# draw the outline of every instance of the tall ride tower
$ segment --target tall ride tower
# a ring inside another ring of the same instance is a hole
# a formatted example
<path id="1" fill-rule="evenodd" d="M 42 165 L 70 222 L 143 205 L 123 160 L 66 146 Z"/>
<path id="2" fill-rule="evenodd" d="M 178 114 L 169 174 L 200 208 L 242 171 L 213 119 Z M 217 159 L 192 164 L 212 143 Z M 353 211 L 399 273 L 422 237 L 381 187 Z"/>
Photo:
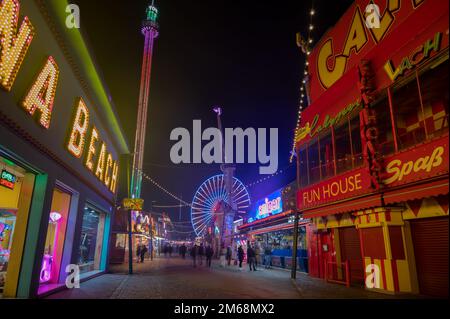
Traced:
<path id="1" fill-rule="evenodd" d="M 158 15 L 158 11 L 154 4 L 154 0 L 153 0 L 151 5 L 148 6 L 146 13 L 147 15 L 142 24 L 142 32 L 145 38 L 141 76 L 140 91 L 138 109 L 136 134 L 135 139 L 135 143 L 132 172 L 131 189 L 131 196 L 138 199 L 141 195 L 142 175 L 141 173 L 143 165 L 147 118 L 148 104 L 150 88 L 150 84 L 152 60 L 153 49 L 155 40 L 158 36 L 158 32 L 159 26 L 157 22 Z"/>

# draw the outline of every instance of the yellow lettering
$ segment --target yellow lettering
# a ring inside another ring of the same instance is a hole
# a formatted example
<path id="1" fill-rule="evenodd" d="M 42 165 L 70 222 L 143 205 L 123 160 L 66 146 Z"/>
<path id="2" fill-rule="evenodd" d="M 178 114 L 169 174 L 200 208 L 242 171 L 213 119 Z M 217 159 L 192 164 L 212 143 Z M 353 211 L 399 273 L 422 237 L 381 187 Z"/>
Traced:
<path id="1" fill-rule="evenodd" d="M 318 68 L 318 72 L 319 78 L 323 86 L 327 89 L 333 85 L 344 73 L 347 61 L 347 58 L 344 56 L 336 56 L 334 59 L 334 68 L 330 69 L 327 62 L 329 58 L 333 56 L 332 40 L 330 39 L 324 43 L 324 44 L 320 49 L 318 55 L 318 62 L 317 60 Z"/>
<path id="2" fill-rule="evenodd" d="M 93 126 L 91 133 L 91 137 L 89 146 L 88 151 L 86 157 L 85 165 L 89 170 L 93 171 L 93 167 L 94 165 L 92 159 L 93 161 L 93 156 L 95 155 L 96 151 L 96 149 L 95 144 L 98 139 L 98 132 L 96 128 L 94 127 Z"/>
<path id="3" fill-rule="evenodd" d="M 85 140 L 85 136 L 88 128 L 89 120 L 89 112 L 82 98 L 78 98 L 77 105 L 76 113 L 70 136 L 68 145 L 67 146 L 70 153 L 76 157 L 80 158 L 82 154 L 84 146 Z"/>

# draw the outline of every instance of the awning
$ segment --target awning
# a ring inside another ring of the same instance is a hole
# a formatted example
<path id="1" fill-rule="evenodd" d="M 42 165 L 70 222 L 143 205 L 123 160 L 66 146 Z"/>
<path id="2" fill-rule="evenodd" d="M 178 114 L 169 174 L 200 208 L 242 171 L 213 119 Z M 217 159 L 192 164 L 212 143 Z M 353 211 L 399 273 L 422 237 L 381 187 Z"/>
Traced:
<path id="1" fill-rule="evenodd" d="M 382 205 L 381 198 L 381 194 L 377 193 L 371 195 L 353 199 L 342 202 L 336 203 L 329 205 L 306 210 L 302 212 L 304 217 L 305 218 L 309 218 L 329 215 L 361 210 L 380 206 Z"/>
<path id="2" fill-rule="evenodd" d="M 275 225 L 270 227 L 260 228 L 262 229 L 253 230 L 248 232 L 248 235 L 254 235 L 267 233 L 282 230 L 289 229 L 293 229 L 294 227 L 294 223 L 285 223 L 283 224 Z M 299 222 L 299 227 L 309 224 L 309 220 L 308 222 Z"/>
<path id="3" fill-rule="evenodd" d="M 269 221 L 281 218 L 289 215 L 293 213 L 292 209 L 278 214 L 272 215 L 255 221 L 238 226 L 238 229 L 241 230 L 249 227 L 254 226 L 265 223 L 268 221 Z"/>
<path id="4" fill-rule="evenodd" d="M 405 188 L 402 188 L 386 192 L 384 195 L 384 201 L 386 205 L 402 202 L 430 197 L 434 196 L 443 195 L 447 195 L 449 192 L 449 183 L 448 179 L 434 181 L 425 184 L 423 183 Z"/>

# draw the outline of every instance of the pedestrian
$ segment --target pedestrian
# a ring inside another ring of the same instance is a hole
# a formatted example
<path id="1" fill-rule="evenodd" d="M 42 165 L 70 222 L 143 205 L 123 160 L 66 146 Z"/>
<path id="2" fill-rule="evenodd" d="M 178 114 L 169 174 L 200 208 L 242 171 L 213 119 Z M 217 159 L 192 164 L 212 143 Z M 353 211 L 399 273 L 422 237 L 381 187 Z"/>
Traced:
<path id="1" fill-rule="evenodd" d="M 204 251 L 204 247 L 202 242 L 198 248 L 199 261 L 199 265 L 202 265 L 203 257 L 203 256 L 205 252 Z"/>
<path id="2" fill-rule="evenodd" d="M 173 246 L 169 244 L 168 248 L 169 256 L 170 257 L 171 257 L 173 249 Z"/>
<path id="3" fill-rule="evenodd" d="M 205 256 L 206 254 L 206 265 L 207 267 L 211 267 L 212 257 L 214 253 L 214 252 L 213 248 L 209 245 L 208 246 L 206 249 Z"/>
<path id="4" fill-rule="evenodd" d="M 258 266 L 258 262 L 262 262 L 260 261 L 261 251 L 261 250 L 258 243 L 257 244 L 256 242 L 254 251 L 255 253 L 255 266 Z"/>
<path id="5" fill-rule="evenodd" d="M 140 255 L 140 259 L 141 263 L 145 263 L 144 262 L 145 253 L 147 252 L 147 247 L 144 245 L 141 246 Z"/>
<path id="6" fill-rule="evenodd" d="M 167 259 L 168 250 L 168 246 L 169 245 L 165 244 L 163 249 L 164 251 L 164 255 Z"/>
<path id="7" fill-rule="evenodd" d="M 195 245 L 191 248 L 190 253 L 190 254 L 193 260 L 193 266 L 196 267 L 196 263 L 197 249 L 197 245 Z"/>
<path id="8" fill-rule="evenodd" d="M 137 246 L 136 250 L 137 262 L 138 263 L 140 262 L 141 254 L 141 252 L 142 248 L 140 243 L 138 243 Z"/>
<path id="9" fill-rule="evenodd" d="M 181 252 L 182 259 L 185 259 L 186 249 L 187 249 L 184 243 L 180 248 L 180 252 Z"/>
<path id="10" fill-rule="evenodd" d="M 238 256 L 239 264 L 239 268 L 242 268 L 242 263 L 244 259 L 244 251 L 242 247 L 242 245 L 240 245 L 238 249 Z"/>
<path id="11" fill-rule="evenodd" d="M 247 262 L 249 266 L 251 272 L 252 271 L 256 271 L 255 260 L 255 251 L 251 245 L 249 245 L 247 249 Z"/>
<path id="12" fill-rule="evenodd" d="M 226 253 L 226 258 L 228 266 L 230 266 L 232 257 L 232 251 L 230 247 L 228 245 Z"/>
<path id="13" fill-rule="evenodd" d="M 270 268 L 272 251 L 269 245 L 268 244 L 265 248 L 264 253 L 264 260 L 265 268 L 268 269 Z"/>

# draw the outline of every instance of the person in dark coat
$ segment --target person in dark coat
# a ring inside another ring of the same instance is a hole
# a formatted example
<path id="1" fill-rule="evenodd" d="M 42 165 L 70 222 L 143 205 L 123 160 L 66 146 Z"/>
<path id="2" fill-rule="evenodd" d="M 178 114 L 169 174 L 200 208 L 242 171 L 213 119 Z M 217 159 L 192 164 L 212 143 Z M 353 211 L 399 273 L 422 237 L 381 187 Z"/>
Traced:
<path id="1" fill-rule="evenodd" d="M 249 245 L 247 249 L 247 262 L 249 266 L 251 272 L 252 271 L 256 271 L 256 256 L 255 251 L 251 245 Z"/>
<path id="2" fill-rule="evenodd" d="M 239 266 L 239 268 L 242 268 L 242 263 L 244 259 L 244 251 L 242 247 L 242 246 L 243 245 L 239 246 L 237 254 L 238 254 Z"/>
<path id="3" fill-rule="evenodd" d="M 141 246 L 140 255 L 140 259 L 141 263 L 145 263 L 144 262 L 145 253 L 147 252 L 147 247 L 144 245 Z"/>
<path id="4" fill-rule="evenodd" d="M 138 244 L 136 249 L 137 263 L 139 263 L 140 262 L 141 254 L 142 247 L 141 244 Z"/>
<path id="5" fill-rule="evenodd" d="M 196 259 L 198 247 L 199 246 L 195 245 L 191 248 L 190 253 L 190 254 L 193 260 L 193 266 L 196 267 Z"/>
<path id="6" fill-rule="evenodd" d="M 228 266 L 230 266 L 232 257 L 232 251 L 230 247 L 227 247 L 226 256 L 226 258 Z"/>
<path id="7" fill-rule="evenodd" d="M 199 264 L 200 265 L 202 265 L 203 257 L 205 252 L 204 249 L 203 243 L 202 242 L 198 248 Z"/>
<path id="8" fill-rule="evenodd" d="M 184 243 L 180 248 L 180 253 L 183 259 L 185 259 L 186 251 L 187 249 Z"/>
<path id="9" fill-rule="evenodd" d="M 212 257 L 214 253 L 214 251 L 212 247 L 208 245 L 208 248 L 207 246 L 205 254 L 206 256 L 206 265 L 207 267 L 211 267 Z"/>

